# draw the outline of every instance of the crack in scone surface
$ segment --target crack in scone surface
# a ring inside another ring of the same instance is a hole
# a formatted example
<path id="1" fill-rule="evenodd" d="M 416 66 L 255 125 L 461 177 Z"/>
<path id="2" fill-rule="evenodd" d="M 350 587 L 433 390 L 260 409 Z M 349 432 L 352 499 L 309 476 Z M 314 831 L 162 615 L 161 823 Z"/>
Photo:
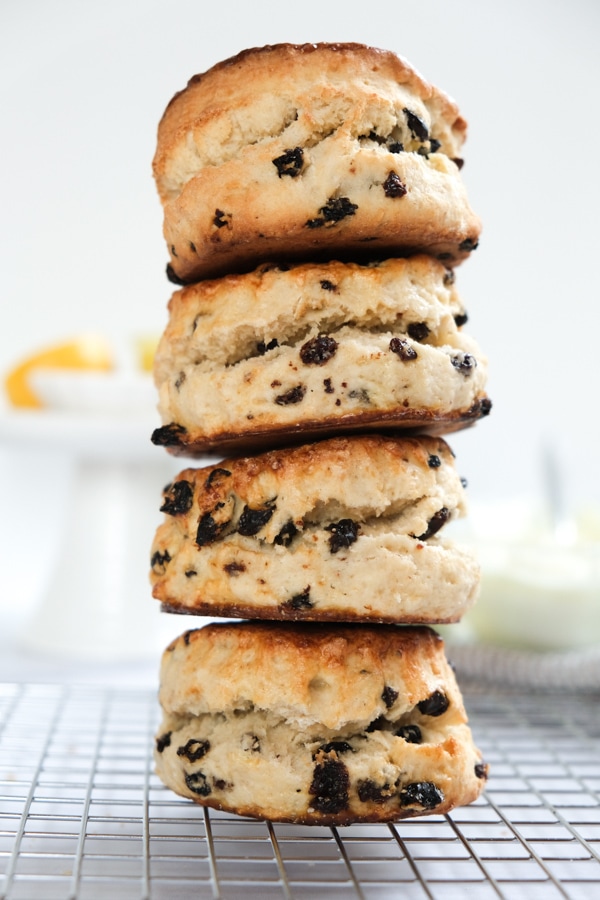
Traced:
<path id="1" fill-rule="evenodd" d="M 332 335 L 344 329 L 367 336 L 403 335 L 420 324 L 427 330 L 420 339 L 431 346 L 456 345 L 460 322 L 466 321 L 464 308 L 443 266 L 420 257 L 411 261 L 391 260 L 363 265 L 265 266 L 248 275 L 204 283 L 175 293 L 170 304 L 170 319 L 156 354 L 155 374 L 161 382 L 173 371 L 176 377 L 188 366 L 207 372 L 221 366 L 234 366 L 239 362 L 265 356 L 273 360 L 286 347 L 290 350 L 321 334 Z"/>
<path id="2" fill-rule="evenodd" d="M 201 348 L 187 356 L 178 357 L 178 364 L 182 367 L 177 378 L 189 367 L 199 372 L 212 372 L 223 367 L 232 368 L 242 362 L 265 357 L 265 364 L 281 356 L 287 351 L 297 353 L 304 365 L 309 364 L 301 357 L 304 345 L 319 338 L 341 341 L 345 336 L 352 339 L 387 338 L 388 344 L 393 338 L 406 337 L 411 323 L 403 322 L 401 318 L 395 324 L 395 328 L 391 331 L 389 324 L 378 322 L 370 324 L 343 317 L 330 316 L 322 319 L 314 325 L 286 331 L 274 323 L 269 343 L 277 342 L 275 346 L 268 347 L 260 331 L 255 331 L 236 347 L 235 340 L 229 346 L 226 360 L 217 360 L 204 355 Z M 461 352 L 460 339 L 449 320 L 437 326 L 424 320 L 429 330 L 427 338 L 417 341 L 410 338 L 410 342 L 417 354 L 419 344 L 457 354 Z M 457 338 L 453 344 L 452 337 Z"/>
<path id="3" fill-rule="evenodd" d="M 464 488 L 454 466 L 436 454 L 441 463 L 421 470 L 417 464 L 405 463 L 403 468 L 386 478 L 379 472 L 371 482 L 364 481 L 359 485 L 347 481 L 342 491 L 324 490 L 318 483 L 319 473 L 310 473 L 302 488 L 284 479 L 273 479 L 267 471 L 241 495 L 227 478 L 205 490 L 197 486 L 193 498 L 183 515 L 172 515 L 168 501 L 166 519 L 169 523 L 169 530 L 178 529 L 183 535 L 196 526 L 205 536 L 197 542 L 198 546 L 225 539 L 235 534 L 288 548 L 300 539 L 312 541 L 315 533 L 331 532 L 341 520 L 356 523 L 363 535 L 390 532 L 418 537 L 427 530 L 432 519 L 445 509 L 441 526 L 464 513 Z M 184 471 L 178 480 L 167 488 L 171 493 L 180 482 L 191 484 Z M 164 567 L 164 553 L 173 554 L 165 549 L 158 562 Z"/>
<path id="4" fill-rule="evenodd" d="M 349 613 L 423 621 L 424 593 L 435 584 L 436 596 L 426 621 L 445 621 L 456 615 L 474 602 L 479 575 L 476 563 L 449 540 L 438 540 L 437 534 L 465 512 L 465 490 L 448 446 L 441 439 L 396 439 L 374 436 L 350 440 L 342 438 L 228 462 L 204 469 L 184 470 L 167 490 L 166 513 L 151 548 L 153 595 L 165 604 L 199 609 L 208 604 L 270 609 L 277 618 L 306 618 L 321 612 L 347 609 Z M 183 493 L 173 487 L 182 482 L 192 485 L 193 503 L 183 513 L 171 499 Z M 376 577 L 366 576 L 376 560 Z"/>
<path id="5" fill-rule="evenodd" d="M 380 87 L 355 85 L 358 94 L 347 95 L 343 90 L 328 86 L 320 103 L 311 95 L 297 98 L 258 96 L 244 107 L 209 111 L 197 119 L 175 149 L 161 182 L 165 200 L 175 199 L 190 181 L 203 169 L 225 165 L 231 161 L 241 159 L 256 146 L 272 145 L 273 160 L 296 148 L 300 149 L 306 157 L 304 169 L 312 165 L 310 151 L 329 141 L 344 141 L 354 148 L 355 152 L 367 151 L 394 156 L 404 153 L 417 153 L 426 164 L 432 154 L 457 156 L 458 143 L 453 140 L 450 148 L 447 122 L 439 127 L 425 106 L 400 87 L 394 101 L 377 93 Z M 410 128 L 411 116 L 422 125 L 419 129 Z M 411 112 L 410 106 L 419 111 L 419 115 Z"/>

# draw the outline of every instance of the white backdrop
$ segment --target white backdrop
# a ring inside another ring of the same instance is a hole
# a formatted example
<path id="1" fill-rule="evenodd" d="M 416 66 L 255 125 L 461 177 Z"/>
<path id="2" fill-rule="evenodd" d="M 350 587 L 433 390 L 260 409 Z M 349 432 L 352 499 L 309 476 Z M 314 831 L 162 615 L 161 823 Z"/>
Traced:
<path id="1" fill-rule="evenodd" d="M 156 126 L 168 99 L 194 74 L 246 47 L 284 41 L 360 41 L 397 51 L 457 101 L 470 126 L 463 171 L 472 205 L 485 222 L 480 248 L 458 272 L 458 284 L 470 314 L 469 329 L 490 359 L 492 416 L 451 440 L 474 501 L 533 494 L 540 489 L 540 453 L 543 442 L 554 441 L 561 451 L 570 494 L 580 500 L 600 499 L 597 393 L 600 386 L 598 277 L 600 184 L 595 167 L 599 151 L 600 5 L 596 0 L 475 0 L 414 2 L 371 0 L 362 10 L 338 0 L 291 3 L 112 0 L 0 0 L 0 230 L 0 268 L 3 316 L 0 331 L 0 368 L 4 370 L 35 347 L 92 329 L 116 338 L 162 329 L 171 288 L 165 278 L 160 209 L 151 176 Z M 17 460 L 3 455 L 2 485 L 14 486 Z M 15 537 L 14 519 L 2 547 L 7 554 Z"/>

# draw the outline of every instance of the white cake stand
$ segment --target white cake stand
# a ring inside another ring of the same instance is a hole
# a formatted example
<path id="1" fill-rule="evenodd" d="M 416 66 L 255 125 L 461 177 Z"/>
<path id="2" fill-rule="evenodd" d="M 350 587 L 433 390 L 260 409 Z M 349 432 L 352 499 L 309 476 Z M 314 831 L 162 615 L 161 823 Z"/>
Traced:
<path id="1" fill-rule="evenodd" d="M 25 451 L 67 461 L 70 480 L 56 557 L 49 580 L 22 638 L 28 649 L 43 653 L 97 661 L 139 659 L 156 653 L 160 637 L 158 605 L 151 597 L 148 575 L 152 536 L 163 515 L 159 511 L 162 487 L 184 466 L 162 448 L 151 445 L 150 434 L 158 424 L 156 414 L 115 415 L 78 413 L 67 411 L 8 411 L 0 412 L 0 446 L 20 452 Z M 35 541 L 44 537 L 36 532 L 36 517 L 44 497 L 28 496 L 24 488 L 20 493 L 28 508 L 28 530 L 21 540 L 33 543 L 31 565 L 35 565 Z"/>

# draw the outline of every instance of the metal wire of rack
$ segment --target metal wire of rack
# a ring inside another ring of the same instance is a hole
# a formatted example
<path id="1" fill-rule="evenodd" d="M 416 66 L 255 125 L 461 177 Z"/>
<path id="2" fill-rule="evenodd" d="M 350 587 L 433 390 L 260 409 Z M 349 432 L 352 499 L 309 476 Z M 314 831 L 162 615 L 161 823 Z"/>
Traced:
<path id="1" fill-rule="evenodd" d="M 597 697 L 463 688 L 474 734 L 492 772 L 482 799 L 449 815 L 409 820 L 391 826 L 355 825 L 344 829 L 274 824 L 208 811 L 169 792 L 152 773 L 151 748 L 159 714 L 154 691 L 109 688 L 0 684 L 0 900 L 159 900 L 279 898 L 452 899 L 465 897 L 540 900 L 589 900 L 600 895 L 600 721 Z"/>

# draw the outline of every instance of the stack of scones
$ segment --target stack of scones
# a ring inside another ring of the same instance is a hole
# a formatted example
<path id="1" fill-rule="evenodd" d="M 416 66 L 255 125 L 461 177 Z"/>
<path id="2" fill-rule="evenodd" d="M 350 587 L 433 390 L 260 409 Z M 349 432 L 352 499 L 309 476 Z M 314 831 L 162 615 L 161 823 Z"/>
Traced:
<path id="1" fill-rule="evenodd" d="M 463 328 L 468 317 L 454 285 L 454 270 L 477 246 L 480 224 L 469 205 L 460 173 L 466 125 L 454 103 L 393 53 L 356 44 L 284 44 L 248 50 L 193 78 L 170 102 L 160 122 L 153 171 L 163 206 L 170 279 L 180 286 L 169 302 L 169 320 L 156 353 L 155 374 L 162 425 L 153 434 L 154 443 L 186 458 L 214 457 L 213 465 L 185 468 L 164 491 L 161 523 L 150 554 L 153 594 L 166 611 L 225 619 L 182 634 L 163 653 L 159 696 L 164 715 L 154 749 L 157 773 L 172 790 L 205 805 L 243 815 L 312 824 L 388 821 L 449 810 L 479 797 L 488 769 L 474 745 L 461 696 L 434 624 L 457 622 L 477 598 L 480 567 L 469 552 L 444 536 L 445 525 L 465 513 L 464 485 L 444 436 L 487 415 L 486 360 Z"/>

